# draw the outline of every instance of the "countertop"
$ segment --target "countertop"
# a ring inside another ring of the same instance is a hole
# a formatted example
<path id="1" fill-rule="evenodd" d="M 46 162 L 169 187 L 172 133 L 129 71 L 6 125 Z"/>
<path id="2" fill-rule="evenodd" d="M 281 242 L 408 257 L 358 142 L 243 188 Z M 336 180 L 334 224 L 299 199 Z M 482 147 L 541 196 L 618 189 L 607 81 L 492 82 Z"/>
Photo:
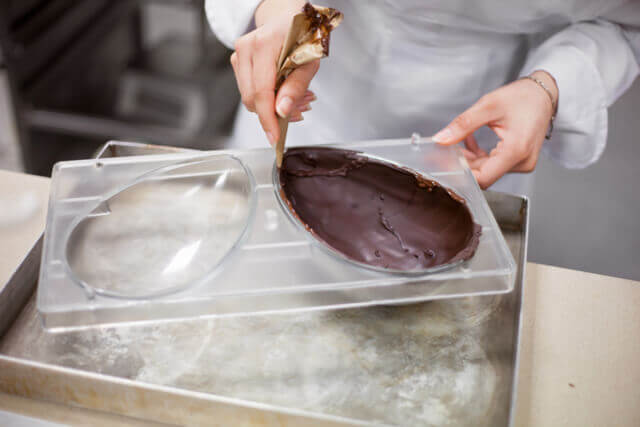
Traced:
<path id="1" fill-rule="evenodd" d="M 640 426 L 640 340 L 640 282 L 632 281 L 532 263 L 527 263 L 525 288 L 526 296 L 523 311 L 523 329 L 516 412 L 516 426 Z M 49 184 L 49 179 L 0 170 L 0 284 L 4 284 L 34 244 L 44 227 Z M 146 424 L 122 417 L 32 400 L 0 393 L 0 421 L 14 414 L 16 421 L 28 425 L 34 418 L 55 423 L 117 425 Z M 10 205 L 19 215 L 8 214 Z"/>

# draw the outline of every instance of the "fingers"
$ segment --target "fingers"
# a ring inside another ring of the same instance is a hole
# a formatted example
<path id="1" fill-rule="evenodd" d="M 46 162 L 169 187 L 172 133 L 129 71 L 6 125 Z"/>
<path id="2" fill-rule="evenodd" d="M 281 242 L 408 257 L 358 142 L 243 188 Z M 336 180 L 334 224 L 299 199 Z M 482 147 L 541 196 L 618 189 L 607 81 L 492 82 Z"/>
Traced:
<path id="1" fill-rule="evenodd" d="M 487 157 L 479 166 L 474 174 L 481 188 L 486 189 L 501 177 L 512 169 L 518 162 L 518 160 L 505 151 L 501 151 Z"/>
<path id="2" fill-rule="evenodd" d="M 498 161 L 496 159 L 497 155 L 490 155 L 492 156 L 468 160 L 469 165 L 481 188 L 485 189 L 493 184 L 506 173 L 531 173 L 535 168 L 537 160 L 533 155 L 511 167 L 509 166 L 513 162 L 508 162 L 502 167 L 496 167 Z"/>
<path id="3" fill-rule="evenodd" d="M 252 32 L 237 40 L 235 47 L 236 51 L 231 56 L 230 60 L 235 74 L 236 80 L 243 104 L 250 112 L 255 112 L 254 99 L 253 68 L 252 52 L 254 43 L 254 37 Z"/>
<path id="4" fill-rule="evenodd" d="M 490 94 L 483 97 L 467 110 L 457 117 L 442 130 L 433 136 L 433 141 L 446 145 L 454 144 L 466 138 L 476 130 L 482 126 L 497 120 L 501 117 L 501 110 L 494 95 Z"/>
<path id="5" fill-rule="evenodd" d="M 472 170 L 472 171 L 479 170 L 480 168 L 486 161 L 486 160 L 490 157 L 487 156 L 483 157 L 478 157 L 471 159 L 467 159 L 469 166 Z"/>
<path id="6" fill-rule="evenodd" d="M 273 58 L 277 58 L 279 52 L 276 48 L 279 44 L 273 42 L 273 34 L 266 32 L 259 33 L 254 31 L 240 38 L 236 43 L 236 50 L 230 58 L 243 104 L 249 111 L 257 113 L 262 127 L 269 141 L 273 145 L 277 140 L 280 132 L 276 112 L 275 92 L 276 72 L 276 65 Z M 311 80 L 319 68 L 319 61 L 314 61 L 295 70 L 289 75 L 279 92 L 279 111 L 281 117 L 287 117 L 293 122 L 302 120 L 302 113 L 311 109 L 310 103 L 316 99 L 315 94 L 307 89 Z"/>
<path id="7" fill-rule="evenodd" d="M 484 150 L 480 148 L 474 135 L 472 134 L 465 138 L 465 146 L 469 151 L 473 153 L 477 156 L 487 156 L 487 154 Z"/>
<path id="8" fill-rule="evenodd" d="M 255 50 L 253 58 L 253 82 L 255 89 L 254 99 L 255 105 L 255 112 L 258 114 L 261 125 L 266 134 L 269 141 L 273 146 L 277 140 L 280 132 L 277 117 L 275 111 L 275 96 L 276 64 L 272 59 L 278 55 L 277 47 L 267 38 L 259 35 L 255 37 Z"/>
<path id="9" fill-rule="evenodd" d="M 465 144 L 466 148 L 472 152 L 477 154 L 479 147 L 476 139 L 474 135 L 472 134 L 466 137 L 465 140 Z"/>
<path id="10" fill-rule="evenodd" d="M 466 149 L 461 149 L 463 155 L 467 161 L 468 162 L 470 162 L 475 160 L 478 158 L 477 155 Z"/>
<path id="11" fill-rule="evenodd" d="M 287 119 L 290 123 L 302 121 L 304 119 L 301 113 L 309 111 L 312 109 L 310 103 L 316 99 L 315 95 L 311 91 L 307 91 L 307 94 L 303 98 L 301 102 L 295 107 Z"/>
<path id="12" fill-rule="evenodd" d="M 307 90 L 303 99 L 305 101 L 308 103 L 308 102 L 312 102 L 316 100 L 317 98 L 314 92 L 310 90 Z"/>
<path id="13" fill-rule="evenodd" d="M 508 172 L 518 172 L 518 166 L 529 161 L 529 157 L 535 156 L 526 154 L 523 148 L 518 144 L 509 144 L 504 141 L 500 141 L 487 157 L 480 157 L 469 162 L 472 169 L 481 188 L 486 189 Z"/>
<path id="14" fill-rule="evenodd" d="M 290 16 L 279 8 L 278 15 L 282 18 L 266 20 L 253 31 L 238 39 L 235 45 L 235 51 L 230 58 L 243 104 L 250 111 L 258 114 L 260 123 L 271 144 L 275 144 L 279 138 L 280 128 L 276 111 L 276 104 L 281 117 L 292 119 L 292 121 L 302 120 L 301 112 L 310 110 L 310 104 L 315 98 L 312 92 L 306 91 L 319 66 L 319 61 L 312 62 L 293 71 L 285 81 L 277 105 L 275 92 L 276 80 L 276 63 L 290 24 Z"/>
<path id="15" fill-rule="evenodd" d="M 480 186 L 485 189 L 492 185 L 498 179 L 506 173 L 529 173 L 534 171 L 540 154 L 539 150 L 528 151 L 517 144 L 507 144 L 502 140 L 489 154 L 477 155 L 467 149 L 461 149 Z"/>
<path id="16" fill-rule="evenodd" d="M 295 115 L 290 116 L 288 120 L 291 123 L 295 122 L 299 122 L 303 120 L 304 119 L 301 113 L 297 112 L 299 113 L 295 113 Z"/>
<path id="17" fill-rule="evenodd" d="M 312 79 L 318 70 L 319 66 L 319 60 L 315 60 L 294 70 L 286 79 L 279 90 L 276 99 L 276 110 L 279 116 L 284 118 L 289 116 L 295 111 L 295 106 L 304 100 L 307 89 Z"/>
<path id="18" fill-rule="evenodd" d="M 433 137 L 434 142 L 449 145 L 465 140 L 463 153 L 481 188 L 487 188 L 508 172 L 531 172 L 535 168 L 544 139 L 541 129 L 545 128 L 548 121 L 548 98 L 543 106 L 536 102 L 519 102 L 523 99 L 529 100 L 529 89 L 536 88 L 516 82 L 502 87 L 485 96 L 455 119 Z M 473 135 L 473 131 L 486 124 L 501 140 L 491 152 L 487 153 L 479 147 Z"/>
<path id="19" fill-rule="evenodd" d="M 465 138 L 464 142 L 466 149 L 463 149 L 463 153 L 464 153 L 467 160 L 476 158 L 481 157 L 485 157 L 489 155 L 484 150 L 480 148 L 474 135 L 472 134 Z"/>
<path id="20" fill-rule="evenodd" d="M 525 173 L 529 173 L 533 172 L 537 164 L 539 156 L 539 151 L 534 151 L 534 152 L 515 166 L 512 170 L 512 172 Z"/>
<path id="21" fill-rule="evenodd" d="M 315 95 L 311 91 L 307 91 L 307 93 L 298 104 L 294 110 L 290 115 L 291 116 L 298 112 L 300 113 L 312 110 L 311 103 L 317 99 Z"/>

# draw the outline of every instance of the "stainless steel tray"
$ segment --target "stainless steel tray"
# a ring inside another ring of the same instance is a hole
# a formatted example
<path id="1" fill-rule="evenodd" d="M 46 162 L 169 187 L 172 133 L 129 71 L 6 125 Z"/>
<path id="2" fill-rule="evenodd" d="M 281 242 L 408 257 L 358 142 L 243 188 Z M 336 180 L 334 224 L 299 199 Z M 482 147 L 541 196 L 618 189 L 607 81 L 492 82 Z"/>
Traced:
<path id="1" fill-rule="evenodd" d="M 73 332 L 46 333 L 37 316 L 34 297 L 41 246 L 38 242 L 0 294 L 0 391 L 149 420 L 175 424 L 272 425 L 512 425 L 515 401 L 528 224 L 528 199 L 490 191 L 485 194 L 519 267 L 514 292 L 507 295 L 464 298 L 400 306 L 387 306 L 306 313 L 149 323 L 123 327 L 96 327 Z M 163 147 L 113 142 L 101 149 L 99 156 L 121 156 L 162 152 Z"/>

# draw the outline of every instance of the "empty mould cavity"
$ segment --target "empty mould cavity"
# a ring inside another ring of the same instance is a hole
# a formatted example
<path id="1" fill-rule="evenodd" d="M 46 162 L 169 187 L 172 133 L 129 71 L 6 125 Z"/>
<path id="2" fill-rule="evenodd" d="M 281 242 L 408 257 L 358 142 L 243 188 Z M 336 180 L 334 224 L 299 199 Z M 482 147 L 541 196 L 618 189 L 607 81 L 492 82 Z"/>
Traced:
<path id="1" fill-rule="evenodd" d="M 66 261 L 71 275 L 77 283 L 91 293 L 124 298 L 143 298 L 157 296 L 185 289 L 214 274 L 243 239 L 254 210 L 253 177 L 241 162 L 234 157 L 218 155 L 184 162 L 159 169 L 142 176 L 129 185 L 106 197 L 73 223 L 66 244 Z"/>

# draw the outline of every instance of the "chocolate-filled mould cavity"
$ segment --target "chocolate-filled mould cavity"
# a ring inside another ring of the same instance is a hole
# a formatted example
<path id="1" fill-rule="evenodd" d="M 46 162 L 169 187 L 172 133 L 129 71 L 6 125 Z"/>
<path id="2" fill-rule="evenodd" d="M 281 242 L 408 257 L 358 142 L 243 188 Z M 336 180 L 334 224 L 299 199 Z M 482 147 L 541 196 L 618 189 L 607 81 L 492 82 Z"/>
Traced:
<path id="1" fill-rule="evenodd" d="M 276 172 L 279 196 L 284 206 L 301 225 L 317 239 L 333 251 L 356 263 L 391 272 L 429 272 L 452 266 L 473 256 L 478 246 L 482 228 L 475 223 L 465 200 L 453 191 L 418 173 L 355 151 L 324 147 L 296 147 L 286 151 L 282 167 Z"/>

